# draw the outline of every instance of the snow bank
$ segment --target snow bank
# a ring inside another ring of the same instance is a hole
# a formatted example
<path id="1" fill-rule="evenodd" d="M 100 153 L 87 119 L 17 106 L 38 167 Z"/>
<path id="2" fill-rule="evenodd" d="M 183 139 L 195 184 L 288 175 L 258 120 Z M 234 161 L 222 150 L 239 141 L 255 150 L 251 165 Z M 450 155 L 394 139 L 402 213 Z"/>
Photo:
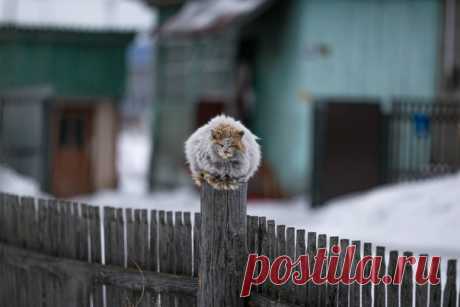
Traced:
<path id="1" fill-rule="evenodd" d="M 368 193 L 333 202 L 326 208 L 314 215 L 315 219 L 312 224 L 321 231 L 340 232 L 355 237 L 371 240 L 392 246 L 428 252 L 432 250 L 445 255 L 460 256 L 460 239 L 459 235 L 460 207 L 459 200 L 460 174 L 414 183 L 404 184 L 377 189 Z"/>
<path id="2" fill-rule="evenodd" d="M 129 129 L 121 132 L 118 141 L 117 166 L 119 177 L 119 190 L 125 193 L 134 194 L 144 194 L 147 190 L 147 180 L 150 157 L 150 138 L 143 132 L 137 129 Z"/>
<path id="3" fill-rule="evenodd" d="M 459 233 L 460 209 L 459 198 L 460 174 L 426 181 L 390 186 L 373 190 L 367 193 L 333 201 L 322 208 L 314 210 L 306 206 L 305 200 L 295 200 L 284 204 L 272 203 L 259 203 L 252 206 L 249 210 L 259 215 L 266 215 L 280 223 L 305 228 L 310 231 L 338 235 L 352 239 L 366 240 L 393 248 L 411 250 L 415 252 L 431 252 L 456 257 L 460 256 L 460 240 Z"/>
<path id="4" fill-rule="evenodd" d="M 38 183 L 34 180 L 27 177 L 19 174 L 13 170 L 1 164 L 0 165 L 0 192 L 3 192 L 15 194 L 33 196 L 44 196 L 45 194 L 41 192 Z"/>

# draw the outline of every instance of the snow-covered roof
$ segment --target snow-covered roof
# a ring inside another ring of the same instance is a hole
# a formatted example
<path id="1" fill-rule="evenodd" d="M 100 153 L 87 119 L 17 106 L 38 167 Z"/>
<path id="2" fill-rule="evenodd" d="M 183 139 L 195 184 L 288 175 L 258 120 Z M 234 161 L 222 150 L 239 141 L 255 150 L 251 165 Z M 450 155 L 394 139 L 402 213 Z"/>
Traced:
<path id="1" fill-rule="evenodd" d="M 187 2 L 182 8 L 179 13 L 167 20 L 160 30 L 161 34 L 181 34 L 210 31 L 216 29 L 226 26 L 239 19 L 251 15 L 273 0 L 196 0 Z"/>
<path id="2" fill-rule="evenodd" d="M 153 27 L 156 20 L 156 15 L 154 11 L 141 1 L 133 0 L 81 0 L 77 1 L 61 0 L 0 0 L 0 24 L 12 24 L 18 26 L 23 26 L 37 28 L 56 28 L 86 30 L 106 30 L 147 31 Z"/>

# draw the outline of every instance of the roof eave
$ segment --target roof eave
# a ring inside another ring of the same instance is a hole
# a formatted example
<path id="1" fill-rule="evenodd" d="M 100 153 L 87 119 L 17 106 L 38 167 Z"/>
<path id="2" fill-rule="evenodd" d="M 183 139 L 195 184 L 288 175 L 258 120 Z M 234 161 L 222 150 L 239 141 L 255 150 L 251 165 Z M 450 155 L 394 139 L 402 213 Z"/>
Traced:
<path id="1" fill-rule="evenodd" d="M 163 7 L 174 6 L 182 4 L 186 1 L 184 0 L 143 0 L 146 4 L 152 7 L 156 7 L 159 8 Z"/>
<path id="2" fill-rule="evenodd" d="M 197 29 L 191 29 L 191 28 L 176 30 L 172 29 L 168 29 L 169 24 L 168 20 L 161 26 L 155 30 L 155 34 L 159 35 L 161 37 L 190 37 L 204 35 L 212 33 L 216 33 L 221 32 L 232 25 L 236 27 L 248 23 L 267 10 L 276 0 L 265 0 L 263 4 L 258 7 L 253 11 L 248 13 L 239 15 L 237 14 L 228 14 L 223 16 L 213 23 L 204 27 Z"/>

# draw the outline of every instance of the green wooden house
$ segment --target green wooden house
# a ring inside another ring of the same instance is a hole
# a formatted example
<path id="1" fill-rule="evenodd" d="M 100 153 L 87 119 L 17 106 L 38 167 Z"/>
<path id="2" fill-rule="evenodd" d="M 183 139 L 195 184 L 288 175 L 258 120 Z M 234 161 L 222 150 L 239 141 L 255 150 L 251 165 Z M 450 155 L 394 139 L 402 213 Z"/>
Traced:
<path id="1" fill-rule="evenodd" d="M 118 126 L 118 104 L 124 90 L 126 70 L 125 63 L 125 51 L 134 36 L 134 32 L 128 31 L 77 29 L 50 27 L 44 26 L 36 27 L 13 25 L 1 25 L 0 30 L 0 101 L 1 119 L 0 132 L 1 160 L 22 173 L 33 177 L 39 182 L 44 190 L 60 197 L 66 197 L 115 186 L 117 182 L 117 175 L 115 166 L 116 156 L 116 142 Z"/>
<path id="2" fill-rule="evenodd" d="M 255 180 L 255 189 L 264 195 L 293 195 L 304 192 L 312 177 L 313 131 L 313 102 L 329 97 L 370 97 L 382 102 L 384 108 L 392 97 L 411 96 L 428 98 L 454 93 L 449 85 L 458 63 L 456 47 L 450 43 L 453 37 L 458 38 L 458 19 L 448 15 L 456 16 L 454 1 L 428 0 L 368 0 L 309 0 L 272 1 L 268 0 L 226 1 L 172 1 L 150 0 L 151 4 L 158 8 L 160 23 L 158 34 L 157 96 L 154 105 L 154 148 L 151 173 L 152 187 L 173 186 L 189 181 L 183 158 L 183 142 L 190 133 L 212 115 L 221 112 L 232 114 L 242 119 L 261 139 L 264 157 L 261 180 Z"/>

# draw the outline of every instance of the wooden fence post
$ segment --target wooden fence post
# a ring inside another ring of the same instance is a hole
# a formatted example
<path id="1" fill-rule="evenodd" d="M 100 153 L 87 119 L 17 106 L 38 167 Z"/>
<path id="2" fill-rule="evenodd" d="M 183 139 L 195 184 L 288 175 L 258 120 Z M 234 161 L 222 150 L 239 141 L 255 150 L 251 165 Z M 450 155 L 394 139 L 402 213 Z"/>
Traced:
<path id="1" fill-rule="evenodd" d="M 246 223 L 247 217 L 247 184 L 243 184 L 236 190 L 227 191 L 215 190 L 206 183 L 201 190 L 201 227 L 200 254 L 198 306 L 203 307 L 244 307 L 244 299 L 240 298 L 240 293 L 247 256 L 247 227 Z"/>

